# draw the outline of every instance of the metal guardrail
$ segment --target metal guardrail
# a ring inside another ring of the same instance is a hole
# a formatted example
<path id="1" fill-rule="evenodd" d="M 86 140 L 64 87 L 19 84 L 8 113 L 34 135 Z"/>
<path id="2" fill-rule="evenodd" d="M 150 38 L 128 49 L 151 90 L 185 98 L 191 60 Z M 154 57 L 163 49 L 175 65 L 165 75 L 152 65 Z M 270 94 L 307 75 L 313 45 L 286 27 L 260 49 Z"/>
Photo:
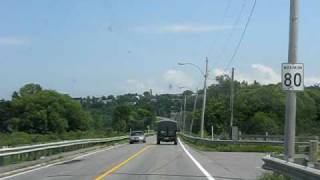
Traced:
<path id="1" fill-rule="evenodd" d="M 263 168 L 282 174 L 283 174 L 295 180 L 319 180 L 320 178 L 320 170 L 313 168 L 286 161 L 281 159 L 275 158 L 269 155 L 263 158 L 264 163 Z"/>
<path id="2" fill-rule="evenodd" d="M 111 138 L 97 138 L 95 139 L 89 139 L 73 140 L 69 140 L 57 142 L 47 143 L 31 145 L 26 146 L 22 146 L 10 148 L 4 148 L 0 149 L 0 157 L 3 154 L 11 152 L 17 152 L 27 150 L 32 150 L 38 148 L 42 148 L 47 147 L 45 148 L 52 147 L 61 145 L 65 145 L 73 143 L 82 143 L 89 142 L 97 140 L 101 140 L 105 139 L 106 140 Z"/>
<path id="3" fill-rule="evenodd" d="M 103 138 L 88 139 L 74 140 L 57 142 L 25 146 L 10 148 L 6 148 L 0 149 L 0 166 L 8 165 L 11 164 L 15 164 L 26 161 L 30 161 L 40 159 L 40 158 L 57 154 L 64 152 L 68 152 L 76 150 L 90 147 L 101 144 L 105 144 L 112 143 L 128 139 L 128 136 L 117 136 L 119 137 Z M 148 133 L 147 136 L 154 134 L 152 133 Z"/>
<path id="4" fill-rule="evenodd" d="M 119 137 L 105 138 L 89 139 L 77 140 L 71 141 L 67 141 L 52 143 L 41 144 L 37 145 L 25 146 L 14 148 L 9 148 L 1 149 L 0 152 L 0 157 L 11 155 L 20 154 L 30 152 L 43 150 L 55 148 L 70 146 L 75 145 L 92 143 L 107 142 L 121 140 L 128 138 L 128 136 L 121 136 Z"/>
<path id="5" fill-rule="evenodd" d="M 14 148 L 9 148 L 1 149 L 0 154 L 0 166 L 12 164 L 16 164 L 21 162 L 35 160 L 48 156 L 58 154 L 64 152 L 68 152 L 76 150 L 94 146 L 100 144 L 112 143 L 118 141 L 124 140 L 128 138 L 128 136 L 122 136 L 118 137 L 106 138 L 88 139 L 78 140 L 58 142 L 54 143 L 50 143 L 35 145 L 18 147 Z"/>
<path id="6" fill-rule="evenodd" d="M 283 146 L 284 142 L 282 141 L 274 141 L 256 140 L 217 140 L 213 139 L 196 137 L 180 133 L 180 135 L 192 141 L 197 141 L 206 144 L 210 144 L 225 145 L 229 144 L 242 145 L 262 145 L 279 146 Z M 307 142 L 296 142 L 297 145 L 309 145 L 309 143 Z"/>
<path id="7" fill-rule="evenodd" d="M 267 133 L 263 135 L 253 135 L 243 134 L 239 135 L 239 139 L 242 140 L 258 140 L 275 141 L 283 141 L 284 139 L 284 135 L 271 135 Z M 311 140 L 319 140 L 319 136 L 296 136 L 296 141 L 303 142 Z"/>
<path id="8" fill-rule="evenodd" d="M 320 164 L 317 160 L 318 150 L 318 140 L 312 140 L 309 142 L 296 142 L 297 147 L 301 146 L 302 147 L 307 147 L 308 153 L 301 158 L 295 159 L 297 162 L 293 163 L 294 162 L 289 162 L 279 158 L 271 157 L 271 155 L 267 155 L 267 156 L 263 158 L 264 163 L 263 168 L 285 175 L 295 180 L 320 180 L 320 169 L 319 171 Z M 196 137 L 180 133 L 180 137 L 181 136 L 192 142 L 196 142 L 206 144 L 226 145 L 226 144 L 249 145 L 264 145 L 279 146 L 283 146 L 284 142 L 282 141 L 268 141 L 266 138 L 264 141 L 256 140 L 215 140 L 213 139 Z M 296 164 L 299 162 L 302 160 L 303 164 Z"/>

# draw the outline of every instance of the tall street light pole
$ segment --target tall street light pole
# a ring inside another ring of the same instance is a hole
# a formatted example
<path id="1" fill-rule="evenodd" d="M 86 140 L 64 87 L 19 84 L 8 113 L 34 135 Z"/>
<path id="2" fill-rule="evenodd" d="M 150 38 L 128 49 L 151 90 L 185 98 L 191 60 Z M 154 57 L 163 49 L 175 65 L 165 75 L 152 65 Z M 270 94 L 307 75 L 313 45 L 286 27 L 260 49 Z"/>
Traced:
<path id="1" fill-rule="evenodd" d="M 193 113 L 194 115 L 195 114 L 197 105 L 198 94 L 198 90 L 197 88 L 194 101 Z M 193 126 L 194 120 L 194 116 L 193 114 L 192 118 L 190 126 L 190 136 L 192 133 Z"/>
<path id="2" fill-rule="evenodd" d="M 203 101 L 202 109 L 201 122 L 201 129 L 200 127 L 201 134 L 201 138 L 205 137 L 204 136 L 204 122 L 205 112 L 206 100 L 207 86 L 208 70 L 208 59 L 206 56 L 206 61 L 205 72 L 202 71 L 200 67 L 192 63 L 178 63 L 178 65 L 191 65 L 197 68 L 201 73 L 204 77 L 204 85 L 203 92 L 204 90 Z"/>
<path id="3" fill-rule="evenodd" d="M 187 95 L 184 95 L 184 105 L 183 118 L 183 131 L 185 134 L 185 128 L 186 114 L 186 105 Z"/>
<path id="4" fill-rule="evenodd" d="M 203 103 L 202 109 L 201 124 L 201 138 L 205 137 L 204 136 L 204 120 L 205 114 L 206 102 L 207 86 L 208 70 L 208 59 L 206 56 L 206 69 L 204 77 L 204 86 L 203 90 L 204 88 Z"/>
<path id="5" fill-rule="evenodd" d="M 180 130 L 181 130 L 183 126 L 182 123 L 183 119 L 182 114 L 183 116 L 183 110 L 182 99 L 171 99 L 174 101 L 178 101 L 180 105 L 180 107 L 179 116 L 177 120 L 176 119 L 179 129 Z"/>
<path id="6" fill-rule="evenodd" d="M 184 99 L 183 112 L 183 116 L 182 117 L 183 121 L 183 125 L 182 126 L 183 132 L 185 132 L 185 128 L 186 114 L 186 107 L 187 95 L 183 93 L 181 94 L 184 95 Z M 189 89 L 183 86 L 177 88 L 182 89 L 188 89 L 189 91 Z"/>
<path id="7" fill-rule="evenodd" d="M 232 129 L 234 118 L 234 68 L 232 68 L 231 80 L 230 101 L 230 109 L 231 113 L 230 122 L 230 128 Z"/>
<path id="8" fill-rule="evenodd" d="M 286 97 L 286 105 L 285 126 L 285 159 L 288 161 L 293 161 L 294 159 L 295 149 L 295 140 L 296 118 L 296 92 L 292 91 L 288 91 Z M 289 44 L 288 59 L 288 63 L 293 64 L 297 63 L 297 49 L 298 27 L 298 12 L 299 0 L 290 0 L 290 21 Z"/>
<path id="9" fill-rule="evenodd" d="M 184 98 L 184 109 L 183 128 L 185 132 L 186 120 L 186 106 L 187 96 L 185 93 Z M 194 93 L 192 94 L 195 95 L 195 97 L 194 102 L 193 113 L 194 113 L 196 109 L 196 105 L 198 96 L 198 89 L 197 87 L 196 92 L 195 94 Z M 194 118 L 193 116 L 190 124 L 190 130 L 189 128 L 190 132 L 189 132 L 191 135 L 192 129 L 193 124 Z M 182 86 L 177 88 L 181 89 L 185 89 L 193 92 L 193 91 L 193 90 L 190 89 L 186 87 Z"/>

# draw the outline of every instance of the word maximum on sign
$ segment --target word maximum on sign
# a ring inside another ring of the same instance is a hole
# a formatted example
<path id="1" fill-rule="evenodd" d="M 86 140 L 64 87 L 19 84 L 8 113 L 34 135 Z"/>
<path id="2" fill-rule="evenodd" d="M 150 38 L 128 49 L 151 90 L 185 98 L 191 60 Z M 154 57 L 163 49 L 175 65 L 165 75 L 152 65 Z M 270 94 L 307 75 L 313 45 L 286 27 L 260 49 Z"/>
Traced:
<path id="1" fill-rule="evenodd" d="M 295 64 L 283 63 L 282 66 L 282 89 L 286 91 L 303 91 L 304 89 L 304 64 L 299 63 Z"/>

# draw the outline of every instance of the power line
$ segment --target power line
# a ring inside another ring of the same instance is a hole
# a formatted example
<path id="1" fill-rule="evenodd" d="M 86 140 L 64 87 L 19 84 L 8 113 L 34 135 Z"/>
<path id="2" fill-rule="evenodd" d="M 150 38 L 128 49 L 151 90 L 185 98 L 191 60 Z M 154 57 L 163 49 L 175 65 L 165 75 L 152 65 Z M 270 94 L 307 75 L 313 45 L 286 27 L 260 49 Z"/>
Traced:
<path id="1" fill-rule="evenodd" d="M 254 12 L 256 5 L 256 0 L 254 0 L 254 2 L 250 12 L 250 15 L 249 15 L 244 29 L 241 35 L 238 43 L 235 50 L 230 59 L 225 69 L 224 68 L 225 72 L 229 67 L 233 61 L 235 57 L 237 54 L 242 42 L 246 32 L 248 26 L 250 22 Z"/>
<path id="2" fill-rule="evenodd" d="M 222 18 L 220 19 L 220 23 L 219 25 L 223 26 L 225 22 L 225 20 L 231 5 L 231 0 L 228 0 L 227 3 L 227 4 L 224 11 Z M 215 49 L 217 38 L 217 36 L 215 36 L 213 41 L 212 50 L 213 48 L 212 53 L 213 53 L 216 48 Z"/>
<path id="3" fill-rule="evenodd" d="M 232 29 L 228 35 L 225 39 L 225 40 L 222 45 L 221 51 L 220 52 L 216 57 L 216 59 L 220 59 L 220 58 L 227 48 L 227 45 L 234 34 L 236 29 L 237 29 L 238 25 L 240 21 L 245 7 L 247 2 L 247 0 L 243 0 L 242 3 L 240 10 L 236 19 L 233 24 Z"/>

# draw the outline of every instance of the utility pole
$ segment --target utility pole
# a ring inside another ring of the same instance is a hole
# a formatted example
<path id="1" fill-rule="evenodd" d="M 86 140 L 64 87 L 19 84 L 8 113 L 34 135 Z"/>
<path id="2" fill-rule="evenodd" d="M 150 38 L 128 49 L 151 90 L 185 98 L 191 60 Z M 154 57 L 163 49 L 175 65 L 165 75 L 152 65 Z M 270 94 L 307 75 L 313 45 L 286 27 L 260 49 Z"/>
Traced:
<path id="1" fill-rule="evenodd" d="M 204 85 L 203 92 L 204 90 L 203 101 L 202 111 L 201 122 L 201 138 L 205 137 L 204 136 L 204 121 L 205 111 L 206 101 L 207 85 L 208 69 L 208 57 L 206 57 L 206 68 L 204 76 Z"/>
<path id="2" fill-rule="evenodd" d="M 198 94 L 198 90 L 197 88 L 196 93 L 194 101 L 193 114 L 193 115 L 190 127 L 190 134 L 191 136 L 194 121 L 194 115 L 196 111 L 197 104 Z"/>
<path id="3" fill-rule="evenodd" d="M 179 117 L 180 121 L 179 119 L 180 123 L 179 121 L 180 130 L 182 130 L 182 122 L 183 118 L 182 120 L 183 116 L 182 118 L 183 113 L 182 109 L 183 111 L 182 104 L 181 102 L 180 104 L 180 119 Z"/>
<path id="4" fill-rule="evenodd" d="M 286 96 L 285 125 L 285 159 L 288 161 L 292 161 L 294 160 L 295 148 L 295 140 L 296 118 L 296 92 L 292 91 L 288 91 Z M 298 27 L 298 18 L 299 0 L 290 0 L 290 23 L 289 42 L 288 59 L 288 63 L 293 64 L 297 63 L 297 49 Z"/>
<path id="5" fill-rule="evenodd" d="M 185 128 L 186 114 L 186 99 L 187 95 L 185 93 L 184 98 L 184 105 L 183 118 L 183 132 L 185 132 Z"/>
<path id="6" fill-rule="evenodd" d="M 234 108 L 233 110 L 234 104 L 234 68 L 232 68 L 231 81 L 231 85 L 230 100 L 230 109 L 231 113 L 230 122 L 230 127 L 232 130 L 234 115 Z"/>

